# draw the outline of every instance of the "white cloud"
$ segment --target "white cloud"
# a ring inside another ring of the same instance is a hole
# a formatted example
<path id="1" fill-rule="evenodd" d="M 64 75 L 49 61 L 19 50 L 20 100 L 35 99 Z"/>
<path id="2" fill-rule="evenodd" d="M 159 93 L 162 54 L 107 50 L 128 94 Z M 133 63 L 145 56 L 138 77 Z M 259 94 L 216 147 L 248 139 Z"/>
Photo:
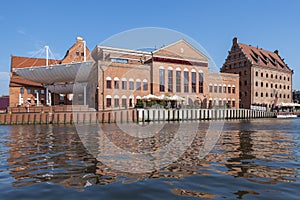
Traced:
<path id="1" fill-rule="evenodd" d="M 0 72 L 0 81 L 8 81 L 9 79 L 9 73 L 7 72 Z"/>

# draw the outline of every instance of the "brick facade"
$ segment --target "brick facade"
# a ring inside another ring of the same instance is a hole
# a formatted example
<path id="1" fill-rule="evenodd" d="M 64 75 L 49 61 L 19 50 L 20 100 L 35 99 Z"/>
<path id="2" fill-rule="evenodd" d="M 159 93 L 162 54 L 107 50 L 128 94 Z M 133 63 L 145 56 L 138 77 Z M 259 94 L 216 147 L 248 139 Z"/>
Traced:
<path id="1" fill-rule="evenodd" d="M 46 89 L 41 83 L 37 83 L 26 79 L 17 75 L 14 71 L 15 68 L 32 68 L 46 65 L 46 58 L 34 58 L 15 56 L 11 56 L 11 63 L 10 82 L 9 86 L 10 100 L 9 105 L 10 107 L 25 106 L 26 103 L 29 102 L 31 106 L 41 106 L 46 105 Z M 65 56 L 62 60 L 57 60 L 49 59 L 48 62 L 49 66 L 65 63 L 82 62 L 84 59 L 83 53 L 84 51 L 84 42 L 81 37 L 77 37 L 76 42 L 67 52 Z M 52 105 L 67 104 L 71 104 L 66 95 L 64 96 L 57 94 L 52 94 Z M 85 50 L 87 60 L 91 59 L 89 50 L 86 46 L 86 52 Z M 37 100 L 37 92 L 39 93 L 38 96 L 38 103 Z"/>
<path id="2" fill-rule="evenodd" d="M 283 102 L 286 103 L 292 101 L 292 78 L 293 72 L 279 55 L 277 50 L 272 52 L 248 45 L 243 44 L 238 42 L 237 38 L 233 38 L 233 43 L 225 62 L 221 69 L 222 72 L 238 74 L 240 78 L 239 83 L 239 92 L 240 108 L 251 108 L 251 106 L 259 106 L 264 107 L 268 110 Z"/>

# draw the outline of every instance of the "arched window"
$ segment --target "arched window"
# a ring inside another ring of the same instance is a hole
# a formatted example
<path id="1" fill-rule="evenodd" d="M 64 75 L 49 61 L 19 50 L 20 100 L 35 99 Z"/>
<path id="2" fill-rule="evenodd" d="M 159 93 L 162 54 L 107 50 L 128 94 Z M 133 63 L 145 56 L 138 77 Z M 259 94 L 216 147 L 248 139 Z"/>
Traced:
<path id="1" fill-rule="evenodd" d="M 127 82 L 126 78 L 122 78 L 122 88 L 123 90 L 127 90 Z"/>
<path id="2" fill-rule="evenodd" d="M 106 77 L 106 87 L 107 89 L 111 89 L 112 87 L 112 81 L 111 77 Z"/>
<path id="3" fill-rule="evenodd" d="M 116 77 L 114 79 L 114 87 L 115 89 L 119 89 L 119 79 L 120 78 Z"/>
<path id="4" fill-rule="evenodd" d="M 110 95 L 106 95 L 106 107 L 111 107 L 111 96 Z"/>
<path id="5" fill-rule="evenodd" d="M 136 79 L 136 90 L 141 90 L 141 80 L 140 79 Z"/>
<path id="6" fill-rule="evenodd" d="M 122 97 L 122 107 L 127 107 L 127 98 L 124 94 Z"/>
<path id="7" fill-rule="evenodd" d="M 119 107 L 120 106 L 119 103 L 119 97 L 120 96 L 116 95 L 114 97 L 114 107 Z"/>

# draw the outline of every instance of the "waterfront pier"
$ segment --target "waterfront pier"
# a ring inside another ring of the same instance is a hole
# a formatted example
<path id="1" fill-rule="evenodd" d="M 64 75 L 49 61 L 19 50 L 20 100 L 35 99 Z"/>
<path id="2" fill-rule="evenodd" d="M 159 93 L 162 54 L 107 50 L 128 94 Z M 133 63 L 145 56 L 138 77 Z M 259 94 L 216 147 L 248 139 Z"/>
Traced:
<path id="1" fill-rule="evenodd" d="M 106 123 L 122 123 L 143 122 L 174 121 L 197 120 L 221 120 L 240 119 L 263 118 L 271 118 L 276 116 L 276 113 L 244 109 L 169 109 L 171 110 L 163 109 L 122 109 L 124 110 L 94 111 L 79 111 L 81 110 L 48 112 L 42 110 L 41 112 L 11 112 L 3 114 L 0 114 L 0 124 L 4 124 L 8 125 L 15 124 L 83 124 Z"/>

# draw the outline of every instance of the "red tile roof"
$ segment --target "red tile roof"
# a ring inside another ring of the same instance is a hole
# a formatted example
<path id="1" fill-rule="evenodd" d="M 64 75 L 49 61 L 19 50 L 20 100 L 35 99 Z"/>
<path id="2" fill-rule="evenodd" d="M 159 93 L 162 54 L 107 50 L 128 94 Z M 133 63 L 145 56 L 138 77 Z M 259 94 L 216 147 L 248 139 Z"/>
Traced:
<path id="1" fill-rule="evenodd" d="M 11 56 L 11 69 L 14 68 L 21 68 L 37 66 L 45 66 L 46 64 L 46 59 L 44 58 L 33 58 L 27 57 L 15 56 Z M 59 64 L 62 61 L 58 60 L 49 59 L 48 61 L 49 65 Z"/>
<path id="2" fill-rule="evenodd" d="M 11 56 L 11 72 L 13 68 L 22 68 L 38 66 L 44 66 L 46 63 L 46 59 L 44 58 L 33 58 L 17 56 Z M 34 82 L 21 77 L 17 75 L 12 72 L 11 79 L 10 77 L 10 82 L 9 86 L 11 87 L 15 87 L 30 86 L 36 86 L 40 87 L 43 86 L 39 83 Z M 49 65 L 58 64 L 62 61 L 58 60 L 49 59 L 48 61 Z"/>
<path id="3" fill-rule="evenodd" d="M 272 52 L 259 48 L 244 44 L 240 43 L 238 43 L 238 45 L 251 62 L 253 64 L 261 66 L 266 67 L 292 72 L 292 71 L 284 61 L 278 54 L 278 51 Z"/>

